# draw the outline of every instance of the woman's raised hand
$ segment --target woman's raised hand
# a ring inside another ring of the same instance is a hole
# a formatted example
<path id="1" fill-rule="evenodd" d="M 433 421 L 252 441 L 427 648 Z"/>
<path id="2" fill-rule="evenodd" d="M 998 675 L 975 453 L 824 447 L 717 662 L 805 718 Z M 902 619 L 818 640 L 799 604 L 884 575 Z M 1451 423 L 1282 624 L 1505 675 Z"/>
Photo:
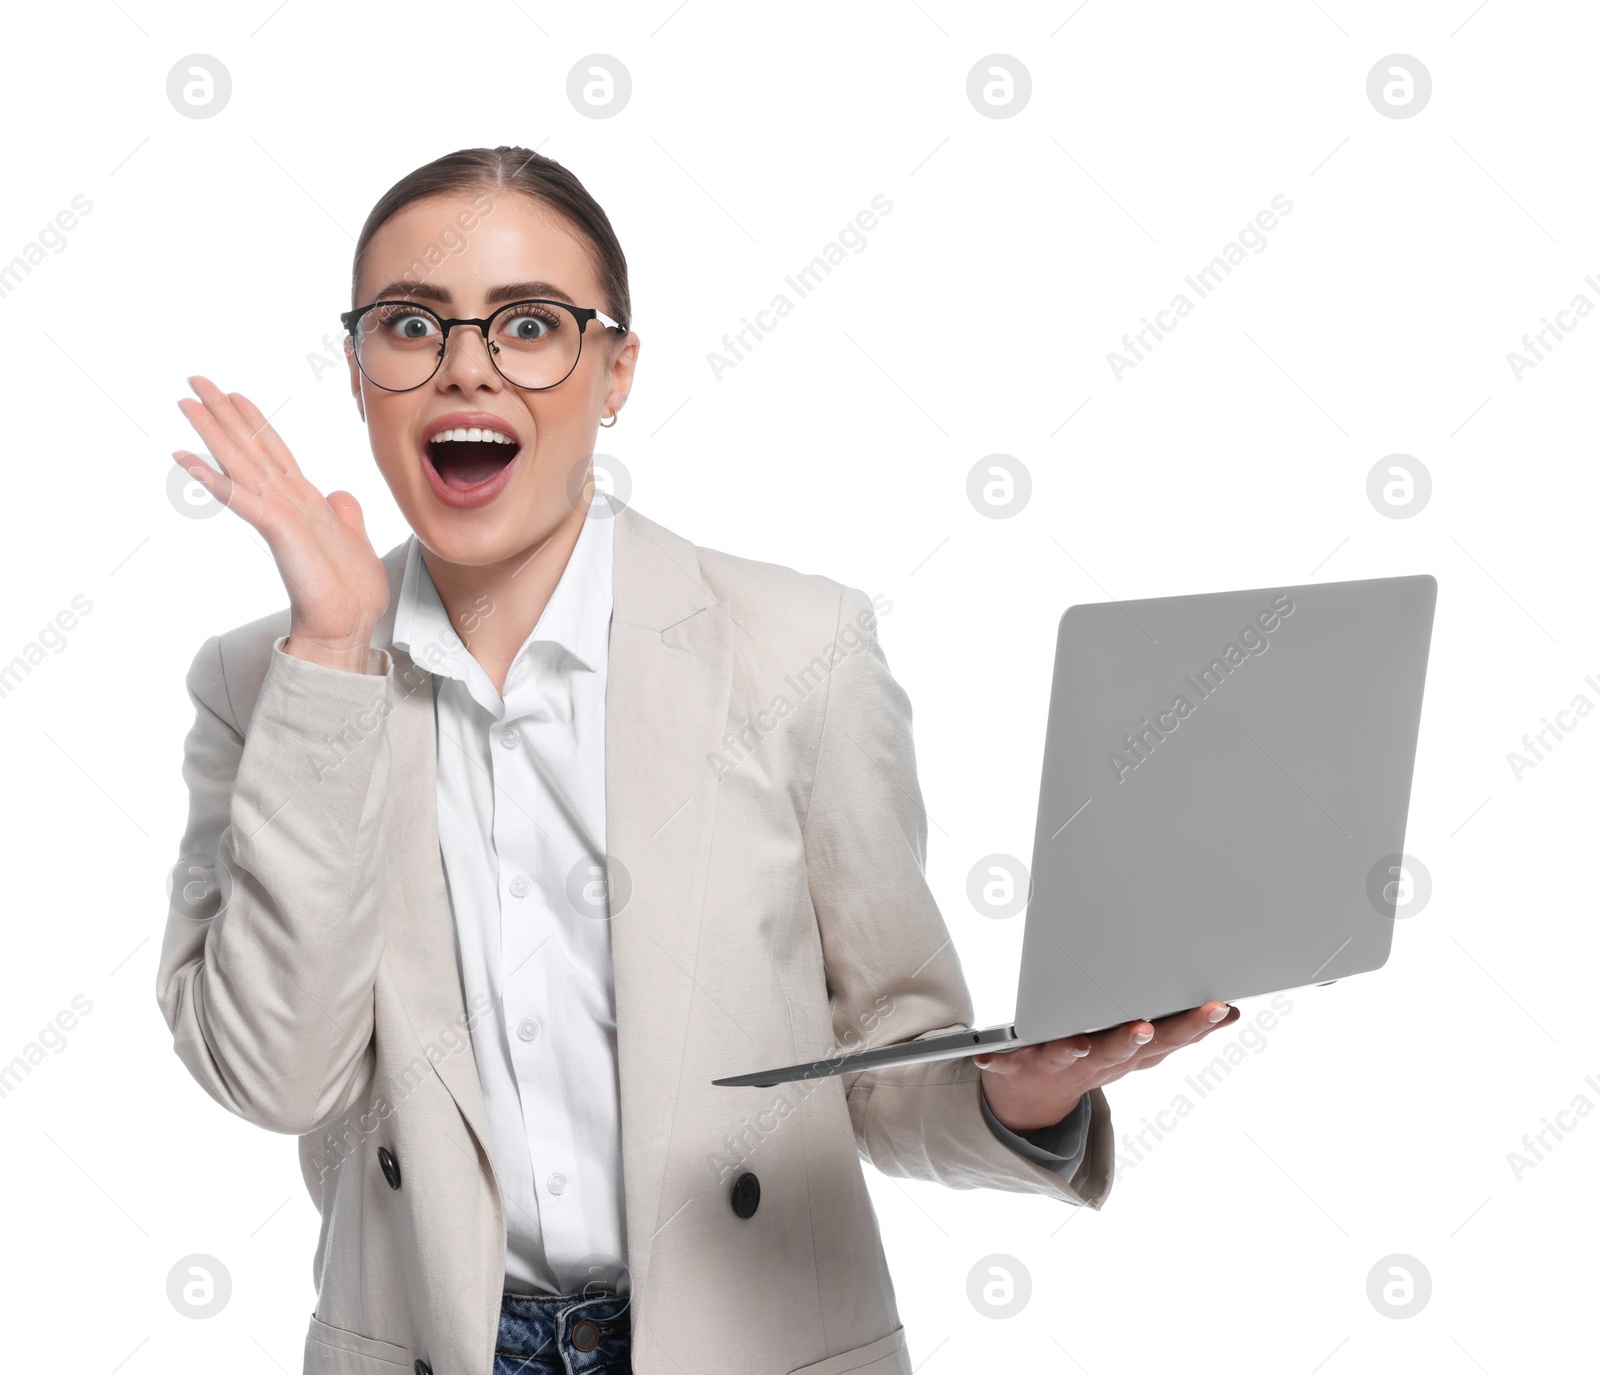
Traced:
<path id="1" fill-rule="evenodd" d="M 177 403 L 223 471 L 219 474 L 195 454 L 179 449 L 172 458 L 214 497 L 261 533 L 275 560 L 290 599 L 290 636 L 284 650 L 298 657 L 357 672 L 366 671 L 372 631 L 389 604 L 389 578 L 366 533 L 359 503 L 351 493 L 337 490 L 324 497 L 301 473 L 292 455 L 257 407 L 240 393 L 224 393 L 204 376 L 187 379 L 199 399 L 183 398 Z"/>

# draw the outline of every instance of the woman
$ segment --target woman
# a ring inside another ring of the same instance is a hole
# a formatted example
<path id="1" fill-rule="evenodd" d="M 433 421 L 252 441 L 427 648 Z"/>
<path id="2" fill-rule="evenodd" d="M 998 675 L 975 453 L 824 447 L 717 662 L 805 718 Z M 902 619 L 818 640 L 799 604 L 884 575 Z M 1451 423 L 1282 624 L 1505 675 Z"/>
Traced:
<path id="1" fill-rule="evenodd" d="M 866 594 L 826 579 L 697 547 L 593 487 L 595 428 L 616 423 L 638 365 L 625 260 L 606 215 L 565 168 L 524 149 L 464 150 L 417 169 L 379 200 L 357 241 L 346 345 L 353 394 L 379 468 L 414 535 L 379 558 L 351 493 L 320 494 L 253 403 L 197 377 L 179 406 L 223 471 L 182 450 L 174 459 L 266 539 L 288 590 L 288 609 L 206 640 L 186 678 L 195 713 L 183 760 L 191 801 L 157 988 L 179 1057 L 223 1106 L 269 1129 L 299 1135 L 303 1174 L 323 1219 L 304 1369 L 319 1372 L 907 1372 L 911 1367 L 858 1155 L 890 1174 L 1102 1205 L 1111 1184 L 1111 1124 L 1103 1085 L 1234 1019 L 1226 1003 L 991 1057 L 898 1067 L 763 1090 L 713 1088 L 712 1078 L 970 1025 L 972 1009 L 957 957 L 923 876 L 925 830 L 905 695 L 889 675 Z"/>

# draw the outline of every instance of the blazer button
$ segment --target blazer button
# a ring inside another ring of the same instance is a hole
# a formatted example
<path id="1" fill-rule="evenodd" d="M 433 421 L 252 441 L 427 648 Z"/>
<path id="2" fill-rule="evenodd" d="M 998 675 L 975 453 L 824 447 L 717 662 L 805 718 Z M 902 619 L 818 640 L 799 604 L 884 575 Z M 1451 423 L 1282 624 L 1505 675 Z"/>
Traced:
<path id="1" fill-rule="evenodd" d="M 401 1186 L 401 1174 L 397 1159 L 386 1147 L 378 1147 L 377 1154 L 380 1166 L 385 1179 L 391 1189 L 398 1190 Z"/>
<path id="2" fill-rule="evenodd" d="M 433 1375 L 431 1365 L 425 1360 L 418 1358 L 414 1363 L 414 1375 Z"/>
<path id="3" fill-rule="evenodd" d="M 742 1219 L 749 1219 L 757 1211 L 760 1197 L 760 1186 L 758 1177 L 754 1173 L 746 1172 L 737 1177 L 732 1189 L 731 1200 L 733 1211 Z"/>

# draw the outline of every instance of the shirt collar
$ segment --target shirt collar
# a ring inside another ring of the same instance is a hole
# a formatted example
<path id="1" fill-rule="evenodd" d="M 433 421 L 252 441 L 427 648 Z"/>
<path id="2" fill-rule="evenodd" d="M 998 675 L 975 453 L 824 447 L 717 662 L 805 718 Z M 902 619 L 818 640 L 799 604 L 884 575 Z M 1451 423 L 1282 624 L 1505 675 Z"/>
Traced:
<path id="1" fill-rule="evenodd" d="M 518 667 L 533 644 L 543 642 L 559 645 L 586 671 L 596 671 L 605 663 L 613 598 L 612 579 L 613 519 L 592 507 L 557 584 L 535 627 L 520 648 L 511 673 L 519 677 Z M 393 643 L 427 670 L 458 678 L 460 660 L 471 655 L 455 632 L 421 554 L 419 541 L 414 532 L 408 540 L 404 572 L 394 620 Z M 595 503 L 606 500 L 596 488 Z"/>

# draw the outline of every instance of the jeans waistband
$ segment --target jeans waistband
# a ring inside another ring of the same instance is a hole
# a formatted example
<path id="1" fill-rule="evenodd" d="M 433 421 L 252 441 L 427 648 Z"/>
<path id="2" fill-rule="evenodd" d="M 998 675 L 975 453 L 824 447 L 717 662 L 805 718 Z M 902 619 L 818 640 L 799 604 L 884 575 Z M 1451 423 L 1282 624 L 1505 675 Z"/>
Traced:
<path id="1" fill-rule="evenodd" d="M 631 1375 L 629 1294 L 604 1293 L 559 1295 L 503 1293 L 496 1351 L 495 1375 Z"/>

